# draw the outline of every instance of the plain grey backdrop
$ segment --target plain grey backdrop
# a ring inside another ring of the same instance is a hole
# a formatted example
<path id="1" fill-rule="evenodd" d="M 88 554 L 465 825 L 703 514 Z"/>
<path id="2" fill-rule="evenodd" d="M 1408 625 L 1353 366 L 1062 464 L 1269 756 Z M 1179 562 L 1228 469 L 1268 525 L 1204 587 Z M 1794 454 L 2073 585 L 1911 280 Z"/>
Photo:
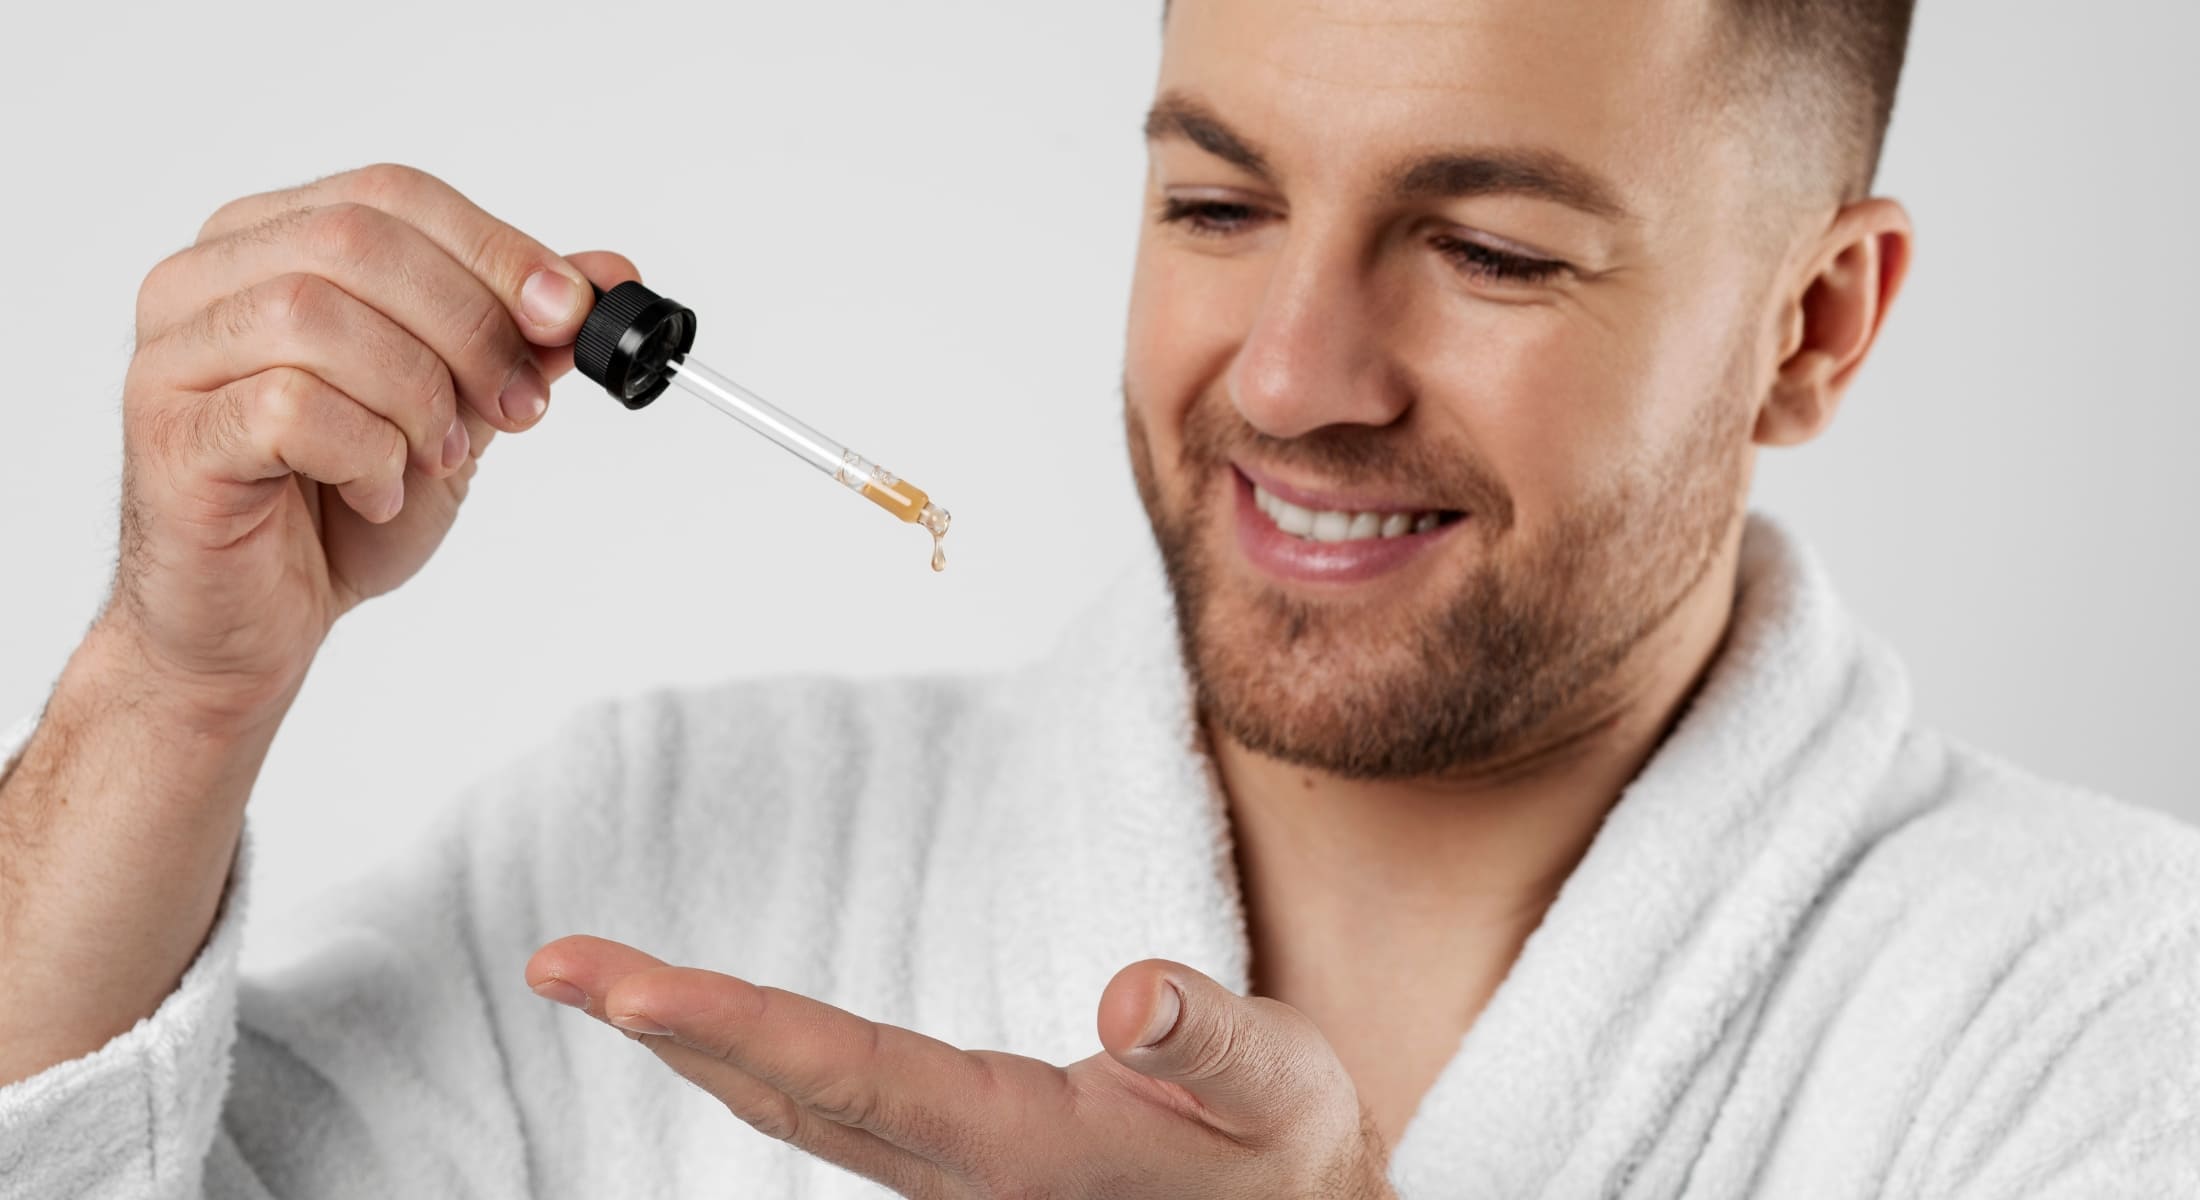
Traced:
<path id="1" fill-rule="evenodd" d="M 590 697 L 754 673 L 985 670 L 1040 652 L 1148 536 L 1122 456 L 1119 346 L 1144 163 L 1138 128 L 1158 55 L 1157 3 L 771 2 L 647 5 L 48 5 L 11 17 L 12 65 L 0 82 L 7 123 L 7 397 L 0 404 L 0 724 L 36 709 L 101 600 L 113 563 L 120 456 L 119 403 L 137 282 L 223 201 L 381 159 L 417 164 L 558 249 L 616 248 L 702 316 L 698 356 L 929 489 L 957 515 L 948 572 L 929 574 L 924 541 L 742 428 L 677 393 L 638 415 L 569 377 L 537 431 L 496 441 L 454 533 L 419 578 L 340 623 L 275 745 L 255 798 L 259 901 L 274 908 L 403 844 L 467 782 L 539 744 L 557 718 Z M 1923 718 L 2040 771 L 2200 819 L 2190 760 L 2200 662 L 2194 357 L 2200 241 L 2193 218 L 2200 9 L 2185 3 L 1924 0 L 1880 189 L 1907 202 L 1921 231 L 1916 269 L 1888 332 L 1829 437 L 1762 460 L 1757 500 L 1808 534 L 1854 607 L 1906 654 Z"/>

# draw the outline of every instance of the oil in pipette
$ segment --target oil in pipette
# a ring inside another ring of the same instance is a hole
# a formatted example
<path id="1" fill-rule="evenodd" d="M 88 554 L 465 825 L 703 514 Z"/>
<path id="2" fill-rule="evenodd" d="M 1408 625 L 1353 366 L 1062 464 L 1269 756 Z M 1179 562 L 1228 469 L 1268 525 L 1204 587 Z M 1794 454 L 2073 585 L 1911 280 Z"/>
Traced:
<path id="1" fill-rule="evenodd" d="M 943 541 L 952 517 L 948 511 L 931 502 L 926 492 L 885 469 L 869 463 L 850 452 L 846 457 L 850 461 L 842 476 L 843 482 L 861 478 L 860 494 L 903 521 L 920 525 L 931 534 L 933 543 L 931 566 L 935 572 L 943 571 L 946 562 Z"/>

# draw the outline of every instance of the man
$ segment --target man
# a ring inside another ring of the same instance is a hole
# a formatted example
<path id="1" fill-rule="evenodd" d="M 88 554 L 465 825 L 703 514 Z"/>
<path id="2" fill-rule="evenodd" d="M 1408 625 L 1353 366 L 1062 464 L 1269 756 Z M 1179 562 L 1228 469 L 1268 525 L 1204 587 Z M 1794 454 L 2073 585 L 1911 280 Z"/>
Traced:
<path id="1" fill-rule="evenodd" d="M 2164 818 L 2045 784 L 1911 726 L 1899 664 L 1850 622 L 1793 536 L 1743 513 L 1756 448 L 1807 441 L 1828 425 L 1900 289 L 1912 237 L 1901 208 L 1868 193 L 1909 23 L 1902 1 L 1183 0 L 1167 18 L 1124 380 L 1129 451 L 1162 566 L 1124 579 L 1047 662 L 1003 679 L 742 684 L 592 707 L 544 754 L 481 787 L 402 874 L 336 903 L 324 945 L 282 973 L 238 984 L 242 812 L 260 758 L 332 620 L 417 570 L 449 526 L 492 436 L 538 422 L 594 283 L 636 276 L 615 254 L 555 255 L 418 172 L 381 166 L 230 204 L 145 281 L 127 396 L 122 550 L 114 591 L 1 785 L 0 1155 L 10 1195 L 871 1194 L 1109 1196 L 2172 1195 L 2200 1187 L 2200 838 Z"/>

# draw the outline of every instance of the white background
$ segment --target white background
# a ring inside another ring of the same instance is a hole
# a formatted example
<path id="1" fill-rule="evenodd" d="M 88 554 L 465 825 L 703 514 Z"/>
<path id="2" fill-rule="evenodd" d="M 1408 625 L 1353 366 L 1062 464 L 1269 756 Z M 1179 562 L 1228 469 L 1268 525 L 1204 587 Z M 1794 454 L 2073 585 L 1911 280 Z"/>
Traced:
<path id="1" fill-rule="evenodd" d="M 750 673 L 972 670 L 1008 664 L 1044 649 L 1095 585 L 1147 539 L 1122 455 L 1116 382 L 1143 155 L 1137 130 L 1158 54 L 1158 3 L 773 3 L 231 6 L 216 20 L 192 6 L 43 5 L 13 17 L 0 108 L 7 115 L 7 390 L 0 417 L 0 723 L 36 708 L 102 598 L 114 551 L 120 396 L 137 281 L 225 199 L 388 158 L 430 169 L 558 249 L 617 248 L 703 317 L 699 356 L 929 489 L 958 515 L 947 574 L 925 571 L 925 542 L 753 435 L 678 394 L 637 415 L 570 377 L 537 432 L 497 440 L 454 534 L 419 578 L 340 624 L 275 746 L 255 799 L 261 903 L 276 907 L 406 840 L 463 783 L 535 745 L 547 724 L 591 696 Z M 1886 338 L 1830 437 L 1763 461 L 1758 498 L 1813 539 L 1854 606 L 1908 655 L 1924 719 L 2043 771 L 2200 819 L 2190 760 L 2200 645 L 2193 628 L 2199 429 L 2192 363 L 2200 253 L 2193 212 L 2200 10 L 2186 4 L 1924 1 L 1882 187 L 1908 202 L 1922 232 L 1917 268 Z"/>

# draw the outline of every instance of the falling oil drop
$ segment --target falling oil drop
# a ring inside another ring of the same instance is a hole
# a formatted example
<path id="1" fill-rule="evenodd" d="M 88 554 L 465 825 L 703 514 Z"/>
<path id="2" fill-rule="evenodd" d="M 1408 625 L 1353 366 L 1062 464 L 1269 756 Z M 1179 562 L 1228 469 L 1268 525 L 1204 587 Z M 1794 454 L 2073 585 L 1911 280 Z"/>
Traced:
<path id="1" fill-rule="evenodd" d="M 943 571 L 945 566 L 944 537 L 948 530 L 951 518 L 949 512 L 928 501 L 922 509 L 919 522 L 932 536 L 933 548 L 931 567 L 936 572 Z"/>

